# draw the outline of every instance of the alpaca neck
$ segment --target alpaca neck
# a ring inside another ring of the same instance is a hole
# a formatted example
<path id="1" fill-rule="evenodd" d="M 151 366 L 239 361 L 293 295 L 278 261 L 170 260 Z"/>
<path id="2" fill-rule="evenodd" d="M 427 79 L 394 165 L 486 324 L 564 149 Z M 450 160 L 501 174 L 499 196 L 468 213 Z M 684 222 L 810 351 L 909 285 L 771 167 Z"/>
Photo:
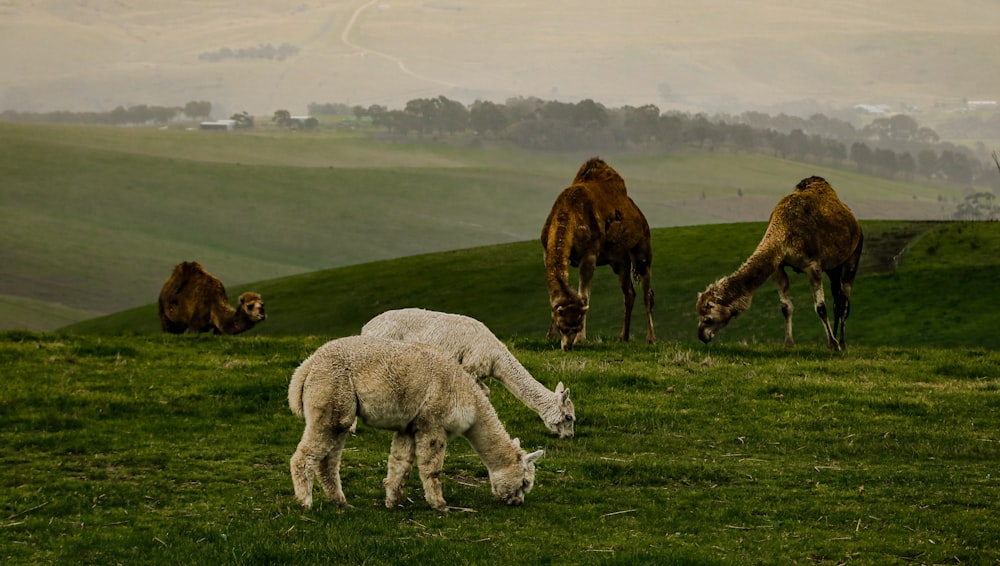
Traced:
<path id="1" fill-rule="evenodd" d="M 558 409 L 554 393 L 533 378 L 524 366 L 504 347 L 503 354 L 494 360 L 492 376 L 499 381 L 520 401 L 528 407 L 541 415 L 554 408 Z"/>
<path id="2" fill-rule="evenodd" d="M 490 472 L 499 470 L 517 464 L 517 451 L 513 449 L 513 443 L 486 397 L 482 394 L 478 407 L 478 420 L 463 434 Z"/>
<path id="3" fill-rule="evenodd" d="M 780 266 L 783 258 L 780 249 L 769 244 L 765 234 L 765 239 L 748 259 L 733 273 L 720 282 L 720 299 L 725 303 L 750 295 L 770 278 Z"/>

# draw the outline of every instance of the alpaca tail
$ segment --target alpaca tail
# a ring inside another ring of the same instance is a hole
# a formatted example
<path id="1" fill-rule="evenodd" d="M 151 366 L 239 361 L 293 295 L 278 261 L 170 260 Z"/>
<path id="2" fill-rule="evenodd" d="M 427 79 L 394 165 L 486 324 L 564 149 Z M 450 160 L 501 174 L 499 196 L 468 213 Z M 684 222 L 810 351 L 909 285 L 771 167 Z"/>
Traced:
<path id="1" fill-rule="evenodd" d="M 303 391 L 306 378 L 311 369 L 313 361 L 313 357 L 311 356 L 303 361 L 295 371 L 289 384 L 288 397 L 289 406 L 293 414 L 302 417 L 304 416 L 303 401 Z"/>

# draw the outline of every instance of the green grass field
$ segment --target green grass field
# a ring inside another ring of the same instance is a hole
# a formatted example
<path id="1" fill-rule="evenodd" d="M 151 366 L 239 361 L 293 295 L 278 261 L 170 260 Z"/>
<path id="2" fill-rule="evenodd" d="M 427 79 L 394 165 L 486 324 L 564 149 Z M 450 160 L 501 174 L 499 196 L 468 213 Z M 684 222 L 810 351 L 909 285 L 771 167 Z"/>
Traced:
<path id="1" fill-rule="evenodd" d="M 390 434 L 364 427 L 348 441 L 342 473 L 350 510 L 321 503 L 305 512 L 294 501 L 287 464 L 303 428 L 284 400 L 291 371 L 325 339 L 316 337 L 110 336 L 8 333 L 0 335 L 5 380 L 0 408 L 0 560 L 5 564 L 364 564 L 379 563 L 724 564 L 798 563 L 803 564 L 994 564 L 1000 557 L 1000 484 L 997 477 L 1000 406 L 996 372 L 1000 357 L 992 348 L 875 347 L 858 344 L 835 356 L 819 345 L 798 346 L 677 343 L 595 343 L 564 354 L 539 338 L 516 338 L 507 342 L 535 377 L 550 387 L 563 380 L 572 390 L 578 419 L 575 439 L 552 438 L 537 417 L 494 382 L 491 398 L 508 430 L 530 449 L 546 449 L 525 506 L 509 509 L 491 498 L 486 470 L 463 438 L 451 440 L 445 465 L 444 494 L 450 505 L 467 509 L 438 513 L 426 506 L 417 478 L 411 476 L 404 509 L 386 510 L 381 501 Z"/>
<path id="2" fill-rule="evenodd" d="M 53 330 L 69 323 L 153 302 L 175 264 L 195 259 L 230 286 L 342 266 L 480 246 L 536 240 L 552 203 L 590 153 L 528 152 L 505 147 L 413 140 L 409 143 L 380 142 L 367 133 L 323 131 L 308 134 L 263 128 L 257 132 L 228 134 L 172 129 L 65 126 L 0 123 L 0 227 L 0 329 Z M 802 178 L 816 173 L 829 179 L 861 219 L 937 219 L 949 217 L 961 196 L 958 190 L 873 179 L 845 170 L 781 160 L 768 155 L 693 151 L 668 154 L 602 154 L 627 180 L 630 192 L 654 228 L 765 220 L 776 202 Z"/>
<path id="3" fill-rule="evenodd" d="M 454 233 L 440 231 L 445 251 L 367 262 L 348 262 L 330 270 L 297 265 L 297 272 L 275 275 L 270 266 L 295 264 L 291 235 L 284 254 L 268 248 L 256 260 L 260 274 L 228 286 L 229 296 L 253 288 L 264 295 L 270 319 L 242 336 L 161 335 L 153 302 L 162 280 L 152 276 L 141 294 L 130 287 L 145 269 L 135 265 L 174 249 L 197 224 L 176 209 L 158 225 L 154 215 L 130 219 L 125 188 L 148 166 L 152 179 L 136 185 L 135 194 L 159 183 L 165 195 L 178 168 L 188 175 L 187 198 L 213 192 L 267 195 L 262 178 L 279 184 L 295 171 L 287 191 L 304 178 L 357 175 L 361 183 L 413 181 L 415 194 L 431 194 L 447 176 L 455 196 L 485 170 L 470 165 L 443 167 L 422 178 L 420 169 L 400 164 L 397 171 L 227 165 L 228 149 L 205 153 L 168 137 L 192 132 L 84 132 L 75 169 L 42 173 L 44 159 L 23 167 L 5 189 L 34 204 L 1 213 L 16 220 L 31 209 L 51 208 L 3 235 L 28 247 L 3 247 L 7 274 L 21 274 L 45 289 L 53 280 L 89 300 L 89 310 L 49 315 L 61 328 L 76 316 L 88 319 L 45 334 L 25 331 L 0 332 L 0 564 L 995 564 L 1000 561 L 1000 313 L 991 305 L 1000 271 L 1000 223 L 861 222 L 867 236 L 843 353 L 829 352 L 802 276 L 793 276 L 797 347 L 782 347 L 783 328 L 773 284 L 757 292 L 753 307 L 704 346 L 695 337 L 694 295 L 714 279 L 732 272 L 754 248 L 764 230 L 764 222 L 687 225 L 655 229 L 653 265 L 658 344 L 642 343 L 644 328 L 633 326 L 633 342 L 614 339 L 621 324 L 621 295 L 608 268 L 599 268 L 592 296 L 587 335 L 592 339 L 568 354 L 542 338 L 549 320 L 540 247 L 533 235 L 508 242 L 457 246 Z M 536 378 L 552 389 L 559 380 L 570 386 L 578 415 L 577 434 L 570 440 L 552 438 L 534 413 L 493 382 L 491 400 L 511 434 L 529 449 L 545 448 L 533 490 L 522 508 L 507 508 L 491 498 L 486 469 L 462 438 L 450 442 L 444 471 L 444 497 L 460 511 L 434 512 L 426 504 L 415 476 L 403 509 L 385 510 L 382 487 L 390 434 L 363 427 L 348 442 L 342 471 L 349 510 L 321 503 L 305 512 L 295 504 L 287 465 L 304 425 L 287 408 L 287 383 L 295 367 L 327 339 L 356 333 L 373 314 L 410 305 L 462 313 L 484 320 L 509 346 Z M 234 264 L 247 262 L 229 232 L 188 234 L 191 250 L 214 251 Z M 516 184 L 553 192 L 557 166 L 539 163 Z M 129 290 L 140 306 L 100 317 L 108 294 Z M 45 151 L 78 143 L 66 131 L 38 129 L 20 138 L 49 137 Z M 86 187 L 72 204 L 57 204 L 31 192 L 62 182 L 61 196 Z M 233 136 L 243 150 L 274 156 L 275 139 Z M 112 257 L 112 275 L 131 274 L 109 288 L 97 274 Z M 656 179 L 663 164 L 652 159 L 637 179 Z M 18 261 L 50 262 L 49 271 L 24 271 Z M 117 189 L 93 202 L 102 178 Z M 315 149 L 289 136 L 305 161 Z M 313 246 L 320 240 L 303 224 L 301 238 Z M 16 307 L 45 309 L 45 298 Z M 162 153 L 191 151 L 194 157 L 163 157 Z M 87 169 L 107 152 L 107 165 Z"/>

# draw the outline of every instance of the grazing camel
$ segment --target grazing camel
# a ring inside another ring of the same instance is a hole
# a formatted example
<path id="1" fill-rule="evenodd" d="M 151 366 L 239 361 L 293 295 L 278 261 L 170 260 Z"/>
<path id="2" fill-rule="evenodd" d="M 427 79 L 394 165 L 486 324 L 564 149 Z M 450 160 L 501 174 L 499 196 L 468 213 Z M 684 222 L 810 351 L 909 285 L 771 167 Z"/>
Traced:
<path id="1" fill-rule="evenodd" d="M 234 335 L 244 332 L 266 319 L 264 304 L 259 293 L 247 292 L 239 296 L 239 306 L 236 310 L 230 306 L 225 289 L 221 281 L 209 273 L 198 262 L 184 262 L 177 265 L 161 290 L 158 303 L 162 332 L 177 334 L 188 332 L 197 333 L 211 331 L 216 334 Z"/>
<path id="2" fill-rule="evenodd" d="M 776 282 L 785 323 L 785 345 L 793 347 L 792 322 L 793 307 L 789 291 L 789 280 L 784 268 L 789 267 L 808 276 L 814 299 L 814 309 L 824 325 L 830 349 L 841 350 L 845 347 L 844 332 L 850 309 L 850 297 L 862 250 L 863 236 L 861 227 L 848 207 L 840 200 L 832 187 L 822 177 L 812 176 L 799 182 L 794 192 L 784 197 L 773 210 L 764 236 L 751 256 L 734 273 L 711 284 L 698 296 L 696 306 L 699 319 L 698 336 L 705 344 L 732 319 L 750 307 L 753 292 L 770 277 Z M 824 272 L 830 280 L 834 303 L 834 323 L 832 329 L 828 318 L 822 278 Z"/>
<path id="3" fill-rule="evenodd" d="M 597 157 L 588 160 L 580 168 L 571 186 L 563 190 L 557 198 L 545 222 L 541 235 L 552 319 L 548 337 L 554 338 L 557 331 L 561 336 L 561 349 L 570 351 L 575 343 L 586 340 L 586 315 L 589 305 L 592 279 L 597 266 L 609 264 L 617 276 L 624 296 L 624 322 L 619 338 L 624 341 L 629 340 L 631 316 L 636 294 L 632 278 L 638 279 L 641 284 L 647 320 L 647 343 L 655 342 L 652 312 L 654 300 L 651 285 L 651 270 L 652 256 L 650 230 L 644 215 L 627 194 L 625 183 L 618 173 Z M 579 291 L 574 291 L 569 284 L 569 265 L 579 268 Z"/>

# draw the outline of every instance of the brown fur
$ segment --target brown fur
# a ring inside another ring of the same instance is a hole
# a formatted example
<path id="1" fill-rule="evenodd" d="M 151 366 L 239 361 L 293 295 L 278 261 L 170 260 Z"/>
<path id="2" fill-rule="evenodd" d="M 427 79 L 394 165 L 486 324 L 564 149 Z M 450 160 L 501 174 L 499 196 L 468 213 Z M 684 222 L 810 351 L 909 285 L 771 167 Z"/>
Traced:
<path id="1" fill-rule="evenodd" d="M 652 260 L 650 229 L 644 215 L 627 194 L 625 183 L 617 172 L 596 156 L 584 163 L 579 170 L 571 186 L 563 190 L 552 207 L 541 233 L 552 317 L 549 337 L 554 338 L 557 330 L 561 335 L 562 350 L 571 350 L 574 342 L 586 340 L 586 313 L 589 307 L 591 282 L 596 266 L 609 265 L 618 277 L 624 297 L 624 322 L 619 338 L 626 342 L 629 338 L 630 321 L 636 295 L 632 276 L 641 282 L 647 319 L 647 343 L 655 342 L 652 314 L 651 264 Z M 569 284 L 569 265 L 580 268 L 579 291 L 574 291 Z"/>
<path id="2" fill-rule="evenodd" d="M 827 333 L 829 348 L 837 350 L 844 349 L 844 332 L 850 309 L 850 296 L 862 250 L 863 234 L 860 225 L 850 210 L 838 197 L 835 191 L 823 178 L 814 176 L 801 181 L 794 192 L 780 200 L 772 213 L 765 234 L 754 252 L 736 272 L 711 284 L 698 297 L 696 306 L 699 318 L 698 338 L 707 343 L 732 319 L 750 307 L 753 292 L 770 277 L 777 283 L 786 329 L 785 344 L 792 347 L 792 304 L 789 292 L 789 282 L 785 267 L 808 275 L 814 298 L 814 310 L 820 318 Z M 834 303 L 834 324 L 832 329 L 828 319 L 822 280 L 823 272 L 830 280 Z"/>
<path id="3" fill-rule="evenodd" d="M 198 262 L 183 262 L 175 267 L 173 272 L 162 288 L 159 298 L 159 315 L 163 332 L 178 334 L 189 332 L 195 333 L 211 331 L 217 334 L 237 334 L 249 330 L 266 318 L 264 304 L 259 294 L 251 292 L 243 293 L 239 298 L 239 306 L 236 310 L 230 306 L 225 289 L 220 280 L 210 274 Z"/>

